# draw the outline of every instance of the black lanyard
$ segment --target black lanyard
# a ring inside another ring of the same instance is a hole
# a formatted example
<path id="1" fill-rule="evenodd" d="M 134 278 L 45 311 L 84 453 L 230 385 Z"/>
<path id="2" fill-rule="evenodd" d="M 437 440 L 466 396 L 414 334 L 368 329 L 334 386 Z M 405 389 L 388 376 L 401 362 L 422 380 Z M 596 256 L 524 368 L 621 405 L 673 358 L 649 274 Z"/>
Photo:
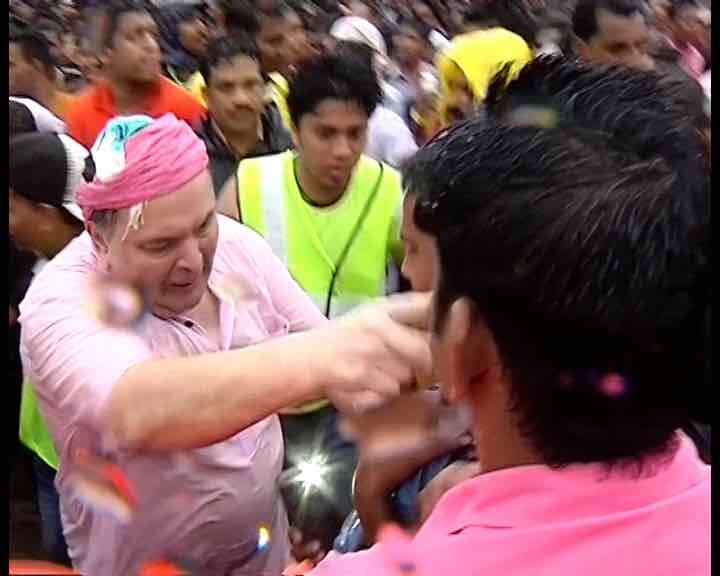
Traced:
<path id="1" fill-rule="evenodd" d="M 332 273 L 326 298 L 326 302 L 324 311 L 324 315 L 329 319 L 332 303 L 332 298 L 338 276 L 350 250 L 355 241 L 364 222 L 373 204 L 379 190 L 384 172 L 384 167 L 383 163 L 379 162 L 380 171 L 372 190 L 367 200 L 359 218 L 356 222 L 351 234 L 340 255 Z M 302 190 L 296 172 L 294 163 L 294 169 L 296 182 L 299 189 Z"/>

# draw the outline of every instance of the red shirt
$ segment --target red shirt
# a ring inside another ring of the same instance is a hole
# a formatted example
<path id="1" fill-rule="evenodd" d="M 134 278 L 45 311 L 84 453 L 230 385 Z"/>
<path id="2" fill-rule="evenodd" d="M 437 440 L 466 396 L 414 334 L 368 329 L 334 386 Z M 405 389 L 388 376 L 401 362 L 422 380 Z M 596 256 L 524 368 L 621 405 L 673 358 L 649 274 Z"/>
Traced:
<path id="1" fill-rule="evenodd" d="M 69 134 L 88 149 L 92 147 L 96 139 L 109 120 L 119 115 L 110 86 L 107 82 L 101 82 L 87 90 L 68 105 L 66 116 L 66 121 Z M 140 112 L 155 118 L 170 113 L 194 126 L 205 115 L 205 109 L 190 93 L 163 77 L 158 81 L 157 86 L 148 96 Z"/>

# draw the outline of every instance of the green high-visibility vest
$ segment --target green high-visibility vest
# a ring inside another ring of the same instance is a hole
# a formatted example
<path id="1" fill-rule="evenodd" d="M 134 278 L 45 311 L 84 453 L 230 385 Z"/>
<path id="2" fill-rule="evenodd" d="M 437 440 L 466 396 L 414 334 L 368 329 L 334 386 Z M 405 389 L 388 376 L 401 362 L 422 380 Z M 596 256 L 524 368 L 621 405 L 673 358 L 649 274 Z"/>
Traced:
<path id="1" fill-rule="evenodd" d="M 23 382 L 20 421 L 20 439 L 24 445 L 56 471 L 59 466 L 59 460 L 54 442 L 40 412 L 31 382 L 27 379 Z"/>
<path id="2" fill-rule="evenodd" d="M 237 172 L 238 206 L 243 222 L 263 236 L 300 286 L 308 293 L 322 313 L 333 318 L 368 300 L 385 295 L 388 262 L 392 257 L 398 263 L 402 256 L 400 229 L 402 197 L 400 175 L 394 169 L 363 156 L 359 161 L 347 190 L 333 206 L 321 208 L 311 206 L 303 199 L 295 174 L 296 152 L 288 151 L 281 154 L 245 160 L 240 163 Z M 321 401 L 283 411 L 287 413 L 308 413 L 323 407 L 327 402 Z"/>
<path id="3" fill-rule="evenodd" d="M 387 265 L 392 257 L 398 262 L 402 255 L 400 228 L 402 197 L 400 174 L 390 167 L 364 156 L 360 158 L 347 190 L 336 203 L 328 207 L 313 207 L 303 199 L 295 174 L 296 152 L 289 151 L 281 154 L 241 161 L 237 170 L 238 204 L 243 223 L 262 235 L 299 284 L 311 297 L 321 311 L 331 317 L 337 317 L 365 301 L 386 295 Z M 338 263 L 345 252 L 339 270 Z"/>

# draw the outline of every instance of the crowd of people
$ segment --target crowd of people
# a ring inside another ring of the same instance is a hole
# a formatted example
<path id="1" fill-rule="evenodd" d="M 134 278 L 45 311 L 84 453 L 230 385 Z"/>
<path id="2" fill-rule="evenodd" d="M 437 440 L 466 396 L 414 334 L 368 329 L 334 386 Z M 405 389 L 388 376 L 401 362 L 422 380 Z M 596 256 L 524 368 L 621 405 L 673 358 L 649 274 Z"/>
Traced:
<path id="1" fill-rule="evenodd" d="M 710 569 L 710 276 L 711 8 L 704 0 L 189 0 L 172 2 L 133 0 L 11 0 L 9 34 L 10 385 L 15 396 L 11 435 L 31 454 L 46 559 L 91 576 L 150 574 L 154 566 L 169 565 L 180 573 L 218 575 L 432 575 L 708 574 Z"/>

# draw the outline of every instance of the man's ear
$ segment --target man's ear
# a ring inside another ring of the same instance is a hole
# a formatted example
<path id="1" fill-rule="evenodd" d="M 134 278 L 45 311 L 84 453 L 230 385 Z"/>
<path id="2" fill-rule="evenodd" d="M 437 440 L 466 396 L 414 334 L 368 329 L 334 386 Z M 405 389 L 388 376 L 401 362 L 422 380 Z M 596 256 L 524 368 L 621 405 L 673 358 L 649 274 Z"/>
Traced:
<path id="1" fill-rule="evenodd" d="M 466 349 L 472 328 L 472 318 L 473 314 L 471 302 L 464 297 L 452 303 L 445 319 L 442 332 L 443 349 L 445 357 L 444 361 L 448 376 L 445 391 L 449 402 L 456 403 L 466 397 L 469 389 L 467 378 L 468 377 L 467 354 Z"/>
<path id="2" fill-rule="evenodd" d="M 94 222 L 88 222 L 86 225 L 87 230 L 93 242 L 94 248 L 99 255 L 104 256 L 109 252 L 109 243 L 105 236 L 98 228 Z"/>
<path id="3" fill-rule="evenodd" d="M 483 319 L 479 316 L 473 303 L 468 298 L 461 298 L 453 303 L 448 312 L 443 331 L 443 346 L 446 356 L 446 368 L 448 372 L 448 382 L 445 382 L 447 398 L 451 403 L 466 402 L 472 393 L 472 388 L 480 385 L 488 377 L 493 377 L 499 364 L 499 357 L 494 339 Z"/>

